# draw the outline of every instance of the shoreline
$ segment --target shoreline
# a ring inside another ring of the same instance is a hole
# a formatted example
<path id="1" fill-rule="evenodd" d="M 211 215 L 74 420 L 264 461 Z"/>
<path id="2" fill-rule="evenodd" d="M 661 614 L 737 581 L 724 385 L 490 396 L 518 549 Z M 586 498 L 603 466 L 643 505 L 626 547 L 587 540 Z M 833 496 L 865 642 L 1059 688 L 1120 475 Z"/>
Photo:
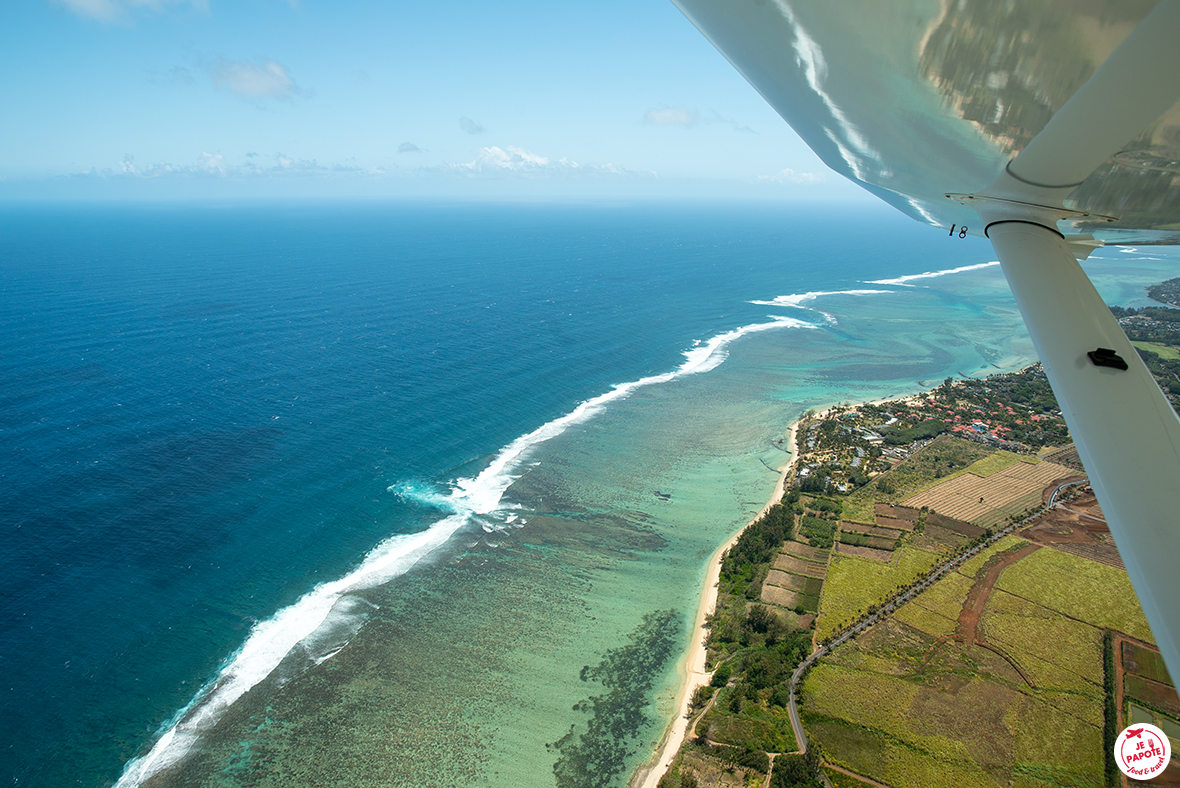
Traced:
<path id="1" fill-rule="evenodd" d="M 786 482 L 800 457 L 796 441 L 798 428 L 806 418 L 824 419 L 834 408 L 843 406 L 853 408 L 865 405 L 876 405 L 896 401 L 908 401 L 928 394 L 937 387 L 933 384 L 910 393 L 849 402 L 831 403 L 823 407 L 803 412 L 788 428 L 788 444 L 792 455 L 782 470 L 771 497 L 762 509 L 713 553 L 709 560 L 692 630 L 700 634 L 684 657 L 681 685 L 676 697 L 676 712 L 652 758 L 635 770 L 626 788 L 658 788 L 659 781 L 669 769 L 685 740 L 688 728 L 691 698 L 696 689 L 709 683 L 712 674 L 705 669 L 707 652 L 706 645 L 705 620 L 715 611 L 718 595 L 718 587 L 722 556 L 733 546 L 744 531 L 783 498 Z M 1025 369 L 1027 364 L 1012 370 L 1001 370 L 993 374 L 1004 374 Z"/>
<path id="2" fill-rule="evenodd" d="M 690 722 L 689 715 L 691 699 L 696 689 L 709 683 L 712 673 L 706 670 L 706 639 L 705 624 L 707 617 L 715 611 L 722 557 L 736 542 L 745 530 L 783 498 L 787 478 L 793 469 L 799 456 L 796 445 L 797 431 L 805 416 L 801 415 L 789 427 L 787 440 L 791 451 L 790 459 L 781 472 L 771 497 L 763 508 L 716 550 L 710 558 L 693 625 L 693 632 L 698 633 L 691 647 L 684 657 L 681 685 L 676 697 L 676 712 L 653 757 L 637 769 L 628 783 L 628 788 L 657 788 L 659 782 L 671 765 L 684 742 Z M 830 410 L 830 406 L 811 417 L 821 416 Z"/>
<path id="3" fill-rule="evenodd" d="M 676 697 L 676 712 L 652 758 L 634 772 L 626 788 L 658 788 L 659 781 L 669 769 L 685 740 L 688 728 L 691 698 L 696 689 L 709 683 L 712 674 L 705 669 L 707 633 L 702 633 L 684 656 L 681 685 Z M 744 531 L 783 498 L 787 479 L 797 463 L 799 456 L 796 439 L 799 426 L 807 418 L 825 418 L 835 407 L 844 406 L 854 408 L 863 405 L 907 400 L 925 395 L 936 387 L 930 386 L 909 394 L 881 397 L 853 402 L 830 403 L 821 409 L 812 409 L 810 416 L 806 410 L 788 428 L 788 443 L 792 456 L 783 468 L 771 497 L 763 508 L 748 522 L 719 547 L 710 558 L 692 630 L 699 633 L 704 630 L 707 617 L 715 612 L 722 555 L 733 546 Z"/>

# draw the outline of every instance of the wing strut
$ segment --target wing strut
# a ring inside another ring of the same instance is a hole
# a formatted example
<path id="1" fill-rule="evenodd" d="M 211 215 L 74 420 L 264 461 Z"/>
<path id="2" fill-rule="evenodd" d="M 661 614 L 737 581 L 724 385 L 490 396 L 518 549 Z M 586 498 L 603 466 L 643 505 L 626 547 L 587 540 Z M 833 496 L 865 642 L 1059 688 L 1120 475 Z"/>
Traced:
<path id="1" fill-rule="evenodd" d="M 1155 638 L 1172 675 L 1180 675 L 1180 569 L 1175 561 L 1180 554 L 1180 420 L 1057 230 L 1033 220 L 999 218 L 985 230 L 994 247 L 1092 483 Z M 988 210 L 979 211 L 988 222 Z"/>
<path id="2" fill-rule="evenodd" d="M 1082 270 L 1067 239 L 1056 229 L 1057 221 L 1071 216 L 1096 221 L 1111 218 L 1080 214 L 1062 205 L 1079 182 L 1180 98 L 1180 49 L 1174 44 L 1180 31 L 1180 1 L 1161 1 L 986 190 L 974 195 L 947 195 L 972 205 L 981 216 L 1086 468 L 1148 622 L 1172 676 L 1180 674 L 1180 421 L 1131 343 Z"/>

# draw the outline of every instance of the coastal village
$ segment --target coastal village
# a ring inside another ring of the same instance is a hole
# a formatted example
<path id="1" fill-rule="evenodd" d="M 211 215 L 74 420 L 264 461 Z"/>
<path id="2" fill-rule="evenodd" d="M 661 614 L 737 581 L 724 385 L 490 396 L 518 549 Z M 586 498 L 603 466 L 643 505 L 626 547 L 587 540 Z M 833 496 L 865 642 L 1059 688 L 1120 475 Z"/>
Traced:
<path id="1" fill-rule="evenodd" d="M 1002 786 L 1009 788 L 1129 785 L 1112 760 L 1113 739 L 1126 725 L 1151 721 L 1180 746 L 1180 697 L 1165 668 L 1046 379 L 1037 365 L 1016 373 L 945 381 L 914 397 L 807 412 L 782 445 L 797 452 L 782 499 L 744 531 L 722 558 L 716 608 L 707 623 L 707 655 L 712 680 L 692 694 L 685 739 L 659 788 L 927 787 Z M 1180 395 L 1180 309 L 1119 310 L 1115 310 L 1166 394 Z M 1148 785 L 1180 786 L 1180 766 L 1176 762 Z M 1166 284 L 1180 296 L 1180 279 Z"/>

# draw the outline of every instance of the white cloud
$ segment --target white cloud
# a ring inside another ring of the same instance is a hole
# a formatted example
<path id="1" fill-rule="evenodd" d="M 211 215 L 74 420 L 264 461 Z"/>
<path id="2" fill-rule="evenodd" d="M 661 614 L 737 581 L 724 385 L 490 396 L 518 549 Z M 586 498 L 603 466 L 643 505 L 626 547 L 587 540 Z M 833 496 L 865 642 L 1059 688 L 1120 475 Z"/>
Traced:
<path id="1" fill-rule="evenodd" d="M 270 59 L 257 63 L 245 60 L 235 61 L 220 59 L 212 66 L 212 78 L 215 85 L 225 88 L 245 98 L 252 99 L 273 98 L 288 99 L 304 93 L 296 84 L 284 66 Z"/>
<path id="2" fill-rule="evenodd" d="M 120 165 L 120 173 L 137 178 L 185 177 L 200 176 L 222 178 L 237 178 L 264 175 L 275 175 L 319 173 L 327 172 L 328 168 L 319 165 L 316 160 L 300 159 L 286 156 L 280 153 L 275 156 L 273 166 L 262 166 L 251 160 L 258 158 L 259 154 L 252 152 L 245 154 L 248 161 L 240 166 L 228 162 L 222 153 L 203 151 L 192 164 L 175 164 L 167 162 L 160 162 L 144 165 L 137 164 L 132 154 L 125 155 Z M 357 167 L 343 167 L 336 165 L 334 171 L 359 171 Z"/>
<path id="3" fill-rule="evenodd" d="M 199 170 L 207 174 L 223 176 L 228 172 L 223 154 L 218 153 L 211 153 L 203 151 L 195 166 Z"/>
<path id="4" fill-rule="evenodd" d="M 822 182 L 826 180 L 826 174 L 822 172 L 796 172 L 792 169 L 786 168 L 780 172 L 769 176 L 758 176 L 757 181 L 780 183 L 787 183 L 805 185 L 810 185 Z"/>
<path id="5" fill-rule="evenodd" d="M 644 117 L 644 123 L 651 125 L 679 125 L 691 128 L 700 122 L 700 113 L 680 107 L 665 107 L 661 108 L 648 110 Z"/>
<path id="6" fill-rule="evenodd" d="M 721 124 L 730 126 L 736 131 L 747 133 L 755 133 L 751 127 L 743 125 L 732 119 L 723 117 L 715 111 L 710 111 L 704 114 L 682 107 L 661 107 L 648 110 L 645 114 L 643 122 L 648 125 L 679 125 L 689 129 L 698 125 Z"/>
<path id="7" fill-rule="evenodd" d="M 401 170 L 357 163 L 354 158 L 322 165 L 315 159 L 303 159 L 280 152 L 270 155 L 247 152 L 236 162 L 228 160 L 222 153 L 203 151 L 192 163 L 178 164 L 163 161 L 142 165 L 129 153 L 115 170 L 92 170 L 78 175 L 139 179 L 159 179 L 163 178 L 243 180 L 305 178 L 385 178 L 454 175 L 475 179 L 498 179 L 507 178 L 540 179 L 654 177 L 655 173 L 637 173 L 613 164 L 582 164 L 564 157 L 558 158 L 547 157 L 517 146 L 490 146 L 480 148 L 471 162 Z"/>
<path id="8" fill-rule="evenodd" d="M 297 159 L 292 157 L 288 157 L 280 153 L 275 156 L 277 167 L 271 171 L 300 172 L 304 173 L 325 171 L 326 169 L 318 164 L 317 160 L 313 159 Z M 347 168 L 349 172 L 356 168 Z"/>
<path id="9" fill-rule="evenodd" d="M 480 148 L 472 162 L 445 166 L 446 170 L 471 176 L 487 176 L 498 177 L 508 175 L 531 177 L 610 176 L 633 175 L 631 171 L 612 163 L 600 164 L 582 164 L 564 157 L 557 159 L 542 156 L 516 146 L 490 146 Z"/>
<path id="10" fill-rule="evenodd" d="M 475 135 L 485 131 L 484 126 L 465 116 L 460 118 L 459 123 L 461 130 L 469 134 Z"/>
<path id="11" fill-rule="evenodd" d="M 416 144 L 409 142 L 404 142 L 398 146 L 398 153 L 422 152 L 422 149 Z"/>
<path id="12" fill-rule="evenodd" d="M 476 172 L 519 171 L 534 171 L 552 168 L 579 167 L 577 163 L 562 159 L 558 162 L 552 162 L 547 158 L 515 146 L 509 146 L 505 149 L 495 146 L 480 148 L 474 160 L 468 163 L 453 165 L 454 169 Z"/>
<path id="13" fill-rule="evenodd" d="M 123 21 L 131 9 L 146 7 L 159 12 L 163 11 L 165 6 L 186 3 L 203 12 L 208 12 L 208 0 L 53 0 L 59 4 L 65 6 L 79 15 L 106 22 Z"/>
<path id="14" fill-rule="evenodd" d="M 203 151 L 193 164 L 185 165 L 176 165 L 165 162 L 160 162 L 143 166 L 137 165 L 132 155 L 126 154 L 121 163 L 121 172 L 126 175 L 142 178 L 156 178 L 171 175 L 206 175 L 223 177 L 233 172 L 234 168 L 228 166 L 222 154 Z"/>

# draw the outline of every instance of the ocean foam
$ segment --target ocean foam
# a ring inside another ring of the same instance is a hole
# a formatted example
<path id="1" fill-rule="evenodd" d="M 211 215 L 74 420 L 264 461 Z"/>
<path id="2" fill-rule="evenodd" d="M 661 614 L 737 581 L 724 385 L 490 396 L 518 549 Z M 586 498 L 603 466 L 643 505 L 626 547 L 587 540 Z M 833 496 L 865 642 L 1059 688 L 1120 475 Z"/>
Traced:
<path id="1" fill-rule="evenodd" d="M 405 483 L 388 488 L 402 497 L 452 512 L 422 532 L 392 536 L 373 548 L 355 569 L 338 580 L 318 585 L 294 603 L 254 626 L 241 648 L 225 662 L 217 677 L 204 686 L 173 720 L 146 755 L 129 761 L 114 788 L 134 788 L 155 774 L 182 761 L 192 749 L 203 731 L 210 729 L 232 704 L 275 671 L 288 655 L 300 647 L 316 665 L 334 656 L 365 621 L 367 602 L 349 594 L 381 585 L 404 573 L 444 544 L 463 526 L 477 522 L 486 533 L 497 530 L 482 518 L 499 509 L 504 492 L 519 478 L 518 470 L 527 463 L 530 450 L 601 412 L 609 403 L 626 397 L 638 389 L 713 370 L 725 360 L 729 344 L 747 334 L 778 328 L 817 328 L 813 324 L 793 318 L 772 315 L 770 322 L 747 325 L 718 335 L 684 352 L 685 361 L 674 371 L 614 386 L 610 391 L 583 402 L 568 413 L 520 437 L 500 450 L 488 466 L 474 478 L 459 478 L 448 495 L 431 486 Z"/>
<path id="2" fill-rule="evenodd" d="M 993 261 L 985 263 L 976 264 L 949 269 L 921 273 L 919 274 L 907 275 L 891 279 L 873 280 L 866 282 L 866 284 L 901 285 L 907 285 L 910 281 L 943 276 L 1000 265 L 999 261 Z"/>
<path id="3" fill-rule="evenodd" d="M 270 675 L 289 653 L 324 626 L 332 614 L 336 614 L 333 624 L 353 635 L 363 622 L 363 614 L 356 613 L 357 601 L 344 595 L 382 584 L 403 573 L 450 538 L 467 520 L 466 514 L 453 514 L 421 532 L 390 537 L 373 549 L 356 569 L 338 580 L 320 585 L 270 618 L 255 625 L 243 645 L 227 662 L 215 680 L 206 685 L 181 712 L 178 719 L 160 738 L 146 755 L 129 762 L 115 788 L 129 788 L 183 759 L 191 749 L 203 731 L 211 727 L 231 705 L 258 683 Z M 338 643 L 333 651 L 312 660 L 321 661 L 341 649 Z"/>
<path id="4" fill-rule="evenodd" d="M 856 296 L 880 294 L 887 294 L 895 291 L 870 289 L 854 289 L 838 291 L 815 291 L 799 294 L 792 294 L 779 296 L 769 301 L 757 300 L 748 302 L 756 305 L 798 307 L 803 303 L 810 301 L 822 296 L 837 295 L 852 295 Z"/>

